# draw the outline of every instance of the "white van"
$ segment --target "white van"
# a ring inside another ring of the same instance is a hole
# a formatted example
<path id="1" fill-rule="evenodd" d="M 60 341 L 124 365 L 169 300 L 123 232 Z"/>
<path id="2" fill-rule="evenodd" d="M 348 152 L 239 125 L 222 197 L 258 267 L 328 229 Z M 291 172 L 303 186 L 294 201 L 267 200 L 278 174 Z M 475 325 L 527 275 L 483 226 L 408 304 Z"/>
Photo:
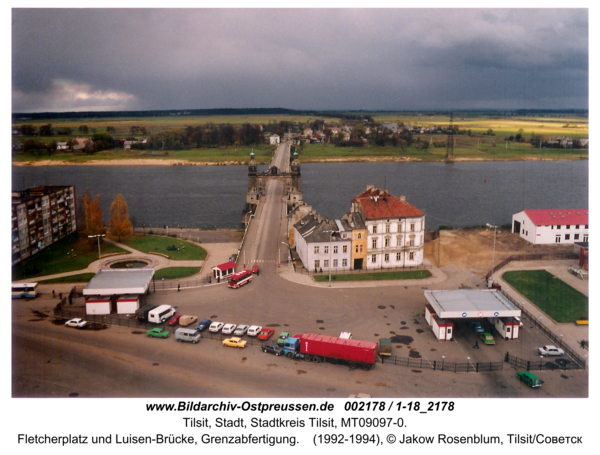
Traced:
<path id="1" fill-rule="evenodd" d="M 200 331 L 193 329 L 182 328 L 178 328 L 175 333 L 175 340 L 180 342 L 186 341 L 194 343 L 198 343 L 200 341 L 201 337 Z"/>
<path id="2" fill-rule="evenodd" d="M 158 324 L 163 323 L 167 320 L 171 318 L 176 312 L 175 308 L 169 305 L 162 305 L 152 310 L 148 314 L 148 322 L 150 322 Z"/>

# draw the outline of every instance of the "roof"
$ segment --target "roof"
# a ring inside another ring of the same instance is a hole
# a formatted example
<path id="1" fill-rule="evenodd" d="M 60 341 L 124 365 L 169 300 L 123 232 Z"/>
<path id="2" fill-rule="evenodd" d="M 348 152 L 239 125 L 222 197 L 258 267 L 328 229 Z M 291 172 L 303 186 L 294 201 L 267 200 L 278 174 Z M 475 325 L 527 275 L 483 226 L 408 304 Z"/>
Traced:
<path id="1" fill-rule="evenodd" d="M 589 224 L 588 217 L 589 219 L 588 209 L 540 209 L 536 210 L 524 210 L 524 212 L 536 226 L 551 225 L 585 225 Z"/>
<path id="2" fill-rule="evenodd" d="M 521 316 L 521 310 L 517 307 L 502 294 L 497 290 L 470 290 L 462 289 L 460 290 L 428 290 L 424 291 L 424 295 L 438 316 L 442 318 L 472 318 Z"/>
<path id="3" fill-rule="evenodd" d="M 302 237 L 309 243 L 310 243 L 345 241 L 346 242 L 351 240 L 350 238 L 346 239 L 341 238 L 338 225 L 336 220 L 323 219 L 323 218 L 315 214 L 308 214 L 296 223 L 294 225 L 295 228 Z M 333 234 L 329 232 L 333 230 Z"/>
<path id="4" fill-rule="evenodd" d="M 424 216 L 424 212 L 407 203 L 403 198 L 399 198 L 391 195 L 386 191 L 374 187 L 370 187 L 362 193 L 353 199 L 352 202 L 360 206 L 366 220 L 372 219 L 395 218 L 420 217 Z"/>
<path id="5" fill-rule="evenodd" d="M 233 268 L 237 267 L 237 265 L 235 262 L 231 261 L 229 261 L 229 262 L 215 266 L 213 269 L 216 268 L 220 269 L 222 271 L 226 271 Z"/>
<path id="6" fill-rule="evenodd" d="M 104 270 L 100 270 L 83 289 L 83 295 L 106 296 L 129 294 L 144 294 L 148 289 L 151 280 L 154 275 L 155 270 L 151 268 L 143 268 L 145 269 Z"/>

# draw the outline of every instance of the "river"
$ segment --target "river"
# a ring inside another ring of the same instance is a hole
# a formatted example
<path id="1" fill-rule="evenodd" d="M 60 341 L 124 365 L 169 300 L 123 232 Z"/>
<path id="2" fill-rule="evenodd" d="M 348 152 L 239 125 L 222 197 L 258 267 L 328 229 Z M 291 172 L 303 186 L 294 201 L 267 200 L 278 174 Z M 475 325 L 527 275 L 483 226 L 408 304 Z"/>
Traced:
<path id="1" fill-rule="evenodd" d="M 339 218 L 350 209 L 351 199 L 365 190 L 368 183 L 385 188 L 394 196 L 405 195 L 408 202 L 426 213 L 426 229 L 435 229 L 441 224 L 457 227 L 489 223 L 500 225 L 511 222 L 511 215 L 526 208 L 588 208 L 588 161 L 511 161 L 497 162 L 424 163 L 418 162 L 336 163 L 306 163 L 301 165 L 304 201 L 324 217 Z M 247 166 L 121 166 L 12 166 L 12 190 L 18 190 L 38 185 L 75 185 L 78 200 L 87 188 L 92 196 L 100 194 L 105 221 L 108 222 L 110 205 L 118 193 L 122 194 L 128 204 L 130 217 L 137 225 L 198 227 L 203 229 L 239 227 L 247 188 Z"/>

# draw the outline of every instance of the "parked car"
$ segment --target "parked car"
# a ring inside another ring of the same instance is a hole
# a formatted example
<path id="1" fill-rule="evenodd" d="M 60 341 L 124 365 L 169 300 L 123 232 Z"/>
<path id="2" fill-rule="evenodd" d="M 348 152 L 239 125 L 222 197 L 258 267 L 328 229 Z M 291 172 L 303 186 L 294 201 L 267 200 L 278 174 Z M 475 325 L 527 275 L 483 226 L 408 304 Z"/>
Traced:
<path id="1" fill-rule="evenodd" d="M 174 326 L 178 324 L 180 319 L 182 315 L 173 315 L 167 322 L 167 324 L 170 325 Z"/>
<path id="2" fill-rule="evenodd" d="M 256 264 L 255 264 L 252 266 L 252 270 L 251 270 L 253 274 L 259 275 L 259 266 Z"/>
<path id="3" fill-rule="evenodd" d="M 66 322 L 65 325 L 68 327 L 81 328 L 85 328 L 83 327 L 87 326 L 88 322 L 80 318 L 75 318 Z"/>
<path id="4" fill-rule="evenodd" d="M 234 337 L 223 340 L 222 344 L 225 346 L 233 347 L 238 348 L 244 348 L 246 345 L 247 341 L 245 340 L 241 340 L 241 339 L 237 337 Z"/>
<path id="5" fill-rule="evenodd" d="M 167 331 L 161 328 L 154 328 L 152 329 L 147 331 L 147 336 L 151 337 L 162 338 L 167 338 L 170 336 L 170 332 Z"/>
<path id="6" fill-rule="evenodd" d="M 225 334 L 231 334 L 235 331 L 236 327 L 236 325 L 234 324 L 225 324 L 222 329 L 222 333 Z"/>
<path id="7" fill-rule="evenodd" d="M 209 319 L 203 319 L 196 325 L 196 329 L 202 332 L 203 331 L 209 328 L 212 323 L 213 322 Z"/>
<path id="8" fill-rule="evenodd" d="M 279 356 L 283 354 L 283 348 L 276 343 L 274 342 L 269 342 L 262 345 L 262 350 L 264 353 L 268 353 L 273 354 L 277 356 Z"/>
<path id="9" fill-rule="evenodd" d="M 277 340 L 277 344 L 281 346 L 284 345 L 286 339 L 290 337 L 290 332 L 281 332 L 279 337 Z"/>
<path id="10" fill-rule="evenodd" d="M 184 315 L 179 319 L 179 323 L 182 327 L 186 327 L 190 325 L 195 323 L 197 321 L 197 317 L 192 315 Z"/>
<path id="11" fill-rule="evenodd" d="M 530 372 L 526 371 L 520 371 L 516 373 L 518 378 L 526 384 L 533 388 L 537 388 L 542 386 L 542 382 L 537 376 Z"/>
<path id="12" fill-rule="evenodd" d="M 494 345 L 495 343 L 495 341 L 493 337 L 490 333 L 485 332 L 480 334 L 480 338 L 483 340 L 484 344 L 489 345 Z"/>
<path id="13" fill-rule="evenodd" d="M 538 349 L 540 355 L 544 356 L 548 355 L 553 356 L 560 356 L 564 355 L 564 350 L 561 349 L 551 345 L 547 345 Z"/>
<path id="14" fill-rule="evenodd" d="M 248 328 L 248 330 L 247 334 L 250 336 L 256 336 L 261 332 L 262 328 L 263 327 L 253 325 Z"/>
<path id="15" fill-rule="evenodd" d="M 211 332 L 216 332 L 214 333 L 221 331 L 221 330 L 224 326 L 224 323 L 220 322 L 214 322 L 210 325 L 209 330 Z"/>
<path id="16" fill-rule="evenodd" d="M 270 338 L 274 333 L 275 332 L 274 329 L 270 328 L 263 328 L 257 338 L 262 340 L 266 340 Z"/>
<path id="17" fill-rule="evenodd" d="M 233 333 L 236 336 L 241 336 L 245 335 L 248 331 L 249 326 L 241 324 L 242 325 L 238 325 L 236 329 Z"/>
<path id="18" fill-rule="evenodd" d="M 477 333 L 484 333 L 485 331 L 483 327 L 480 322 L 476 321 L 472 321 L 469 325 L 470 328 Z"/>

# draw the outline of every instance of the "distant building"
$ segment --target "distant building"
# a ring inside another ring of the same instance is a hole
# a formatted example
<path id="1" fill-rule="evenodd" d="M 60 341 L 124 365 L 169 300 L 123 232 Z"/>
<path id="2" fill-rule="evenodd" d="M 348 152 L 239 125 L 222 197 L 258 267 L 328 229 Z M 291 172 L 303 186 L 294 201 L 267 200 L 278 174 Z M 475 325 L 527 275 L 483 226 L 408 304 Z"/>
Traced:
<path id="1" fill-rule="evenodd" d="M 274 135 L 269 136 L 270 143 L 271 145 L 275 145 L 280 143 L 280 136 L 276 134 L 272 134 Z"/>
<path id="2" fill-rule="evenodd" d="M 16 264 L 36 254 L 51 244 L 56 242 L 76 231 L 76 209 L 75 186 L 40 186 L 12 193 L 12 265 Z"/>
<path id="3" fill-rule="evenodd" d="M 542 244 L 563 243 L 588 242 L 589 232 L 589 219 L 588 209 L 541 209 L 537 210 L 525 210 L 517 213 L 512 216 L 512 232 L 519 234 L 520 237 L 533 244 Z"/>

